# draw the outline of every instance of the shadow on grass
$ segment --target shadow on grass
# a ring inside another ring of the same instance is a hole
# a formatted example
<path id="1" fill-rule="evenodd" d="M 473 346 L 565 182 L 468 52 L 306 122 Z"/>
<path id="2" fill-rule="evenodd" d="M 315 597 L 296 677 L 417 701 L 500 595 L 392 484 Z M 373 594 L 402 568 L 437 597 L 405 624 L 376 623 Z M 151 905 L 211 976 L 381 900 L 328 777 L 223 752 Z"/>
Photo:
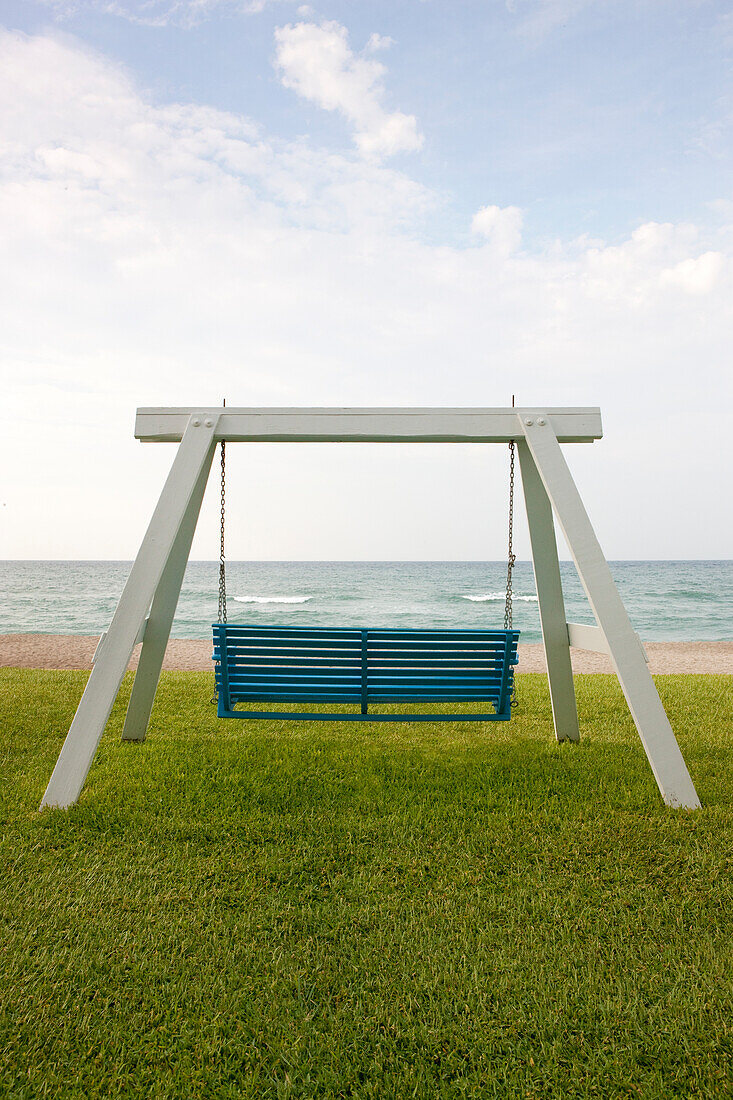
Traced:
<path id="1" fill-rule="evenodd" d="M 81 806 L 97 800 L 117 819 L 149 809 L 224 817 L 255 811 L 304 815 L 417 813 L 447 822 L 476 813 L 524 812 L 567 816 L 619 810 L 661 814 L 665 810 L 618 684 L 612 676 L 576 677 L 582 740 L 579 744 L 554 742 L 546 676 L 531 674 L 518 677 L 518 706 L 510 723 L 439 723 L 406 724 L 260 720 L 218 721 L 211 699 L 211 677 L 201 673 L 163 673 L 146 743 L 122 743 L 119 739 L 132 680 L 128 673 L 89 776 Z M 731 807 L 732 678 L 722 676 L 659 677 L 657 684 L 705 807 Z M 25 776 L 40 797 L 83 687 L 87 674 L 4 670 L 4 695 L 14 758 L 25 763 Z"/>

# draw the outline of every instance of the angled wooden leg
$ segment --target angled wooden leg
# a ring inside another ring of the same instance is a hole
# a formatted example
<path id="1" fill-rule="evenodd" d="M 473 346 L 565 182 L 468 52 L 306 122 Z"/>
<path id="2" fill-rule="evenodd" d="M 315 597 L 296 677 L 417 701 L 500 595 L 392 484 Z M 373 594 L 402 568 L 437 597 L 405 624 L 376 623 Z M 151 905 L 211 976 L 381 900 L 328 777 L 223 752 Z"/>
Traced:
<path id="1" fill-rule="evenodd" d="M 161 671 L 164 656 L 180 594 L 183 579 L 210 470 L 213 451 L 202 467 L 201 473 L 154 597 L 144 636 L 140 658 L 127 710 L 122 736 L 123 740 L 144 741 Z"/>
<path id="2" fill-rule="evenodd" d="M 189 422 L 113 618 L 98 659 L 93 668 L 40 806 L 68 807 L 78 799 L 116 697 L 137 637 L 149 609 L 205 465 L 210 465 L 214 447 L 215 420 L 191 416 Z"/>
<path id="3" fill-rule="evenodd" d="M 597 621 L 607 640 L 611 659 L 634 720 L 648 759 L 664 801 L 672 807 L 693 809 L 700 806 L 699 799 L 645 660 L 643 652 L 631 624 L 548 417 L 540 415 L 519 420 L 534 461 L 564 534 Z"/>
<path id="4" fill-rule="evenodd" d="M 556 739 L 578 742 L 580 736 L 567 626 L 552 508 L 546 492 L 526 442 L 520 439 L 517 443 L 529 529 L 542 633 L 547 665 L 549 686 Z"/>

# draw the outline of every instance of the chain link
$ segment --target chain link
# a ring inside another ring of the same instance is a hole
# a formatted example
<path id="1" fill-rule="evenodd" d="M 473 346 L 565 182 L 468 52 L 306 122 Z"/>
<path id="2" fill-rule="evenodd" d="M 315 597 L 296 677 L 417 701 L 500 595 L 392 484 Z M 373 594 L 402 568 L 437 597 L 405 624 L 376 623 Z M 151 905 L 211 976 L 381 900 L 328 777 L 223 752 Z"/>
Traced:
<path id="1" fill-rule="evenodd" d="M 511 440 L 509 444 L 510 454 L 509 505 L 508 534 L 508 553 L 506 599 L 505 605 L 504 630 L 512 629 L 513 608 L 512 603 L 512 574 L 515 562 L 515 555 L 513 551 L 513 514 L 515 459 L 515 442 Z M 518 703 L 516 692 L 516 677 L 513 681 L 510 703 L 510 707 L 516 707 Z"/>
<path id="2" fill-rule="evenodd" d="M 225 559 L 225 500 L 226 480 L 225 457 L 225 443 L 223 439 L 220 444 L 221 452 L 221 485 L 220 498 L 221 502 L 220 513 L 221 518 L 220 539 L 219 578 L 218 611 L 218 622 L 227 623 L 227 605 Z"/>
<path id="3" fill-rule="evenodd" d="M 515 562 L 515 555 L 513 551 L 513 511 L 515 464 L 515 442 L 511 440 L 509 444 L 510 454 L 509 506 L 508 537 L 508 558 L 504 626 L 505 630 L 512 629 L 513 614 L 512 595 L 512 574 Z"/>
<path id="4" fill-rule="evenodd" d="M 219 578 L 218 605 L 218 623 L 227 623 L 227 607 L 225 561 L 225 497 L 226 481 L 225 458 L 225 443 L 223 439 L 220 444 L 221 452 L 221 467 L 220 514 L 221 518 L 220 535 Z M 220 668 L 220 662 L 217 661 L 215 666 L 214 685 L 211 703 L 216 704 L 218 695 L 217 678 Z"/>

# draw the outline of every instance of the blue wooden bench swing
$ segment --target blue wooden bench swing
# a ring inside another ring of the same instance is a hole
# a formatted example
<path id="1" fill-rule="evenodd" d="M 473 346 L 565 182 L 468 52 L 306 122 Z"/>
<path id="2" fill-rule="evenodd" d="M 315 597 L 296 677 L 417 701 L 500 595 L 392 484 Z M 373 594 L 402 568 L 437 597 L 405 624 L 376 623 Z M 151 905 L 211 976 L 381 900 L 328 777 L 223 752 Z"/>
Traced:
<path id="1" fill-rule="evenodd" d="M 512 548 L 514 444 L 510 442 L 509 548 L 504 626 L 501 630 L 328 628 L 231 624 L 227 620 L 225 560 L 225 443 L 221 442 L 221 537 L 218 622 L 213 625 L 213 655 L 219 718 L 381 722 L 508 721 L 511 716 L 519 631 L 512 630 L 512 571 L 515 559 Z M 431 713 L 368 711 L 371 704 L 490 704 L 492 710 Z M 353 704 L 358 711 L 303 711 L 299 709 L 262 709 L 262 704 L 307 705 Z"/>

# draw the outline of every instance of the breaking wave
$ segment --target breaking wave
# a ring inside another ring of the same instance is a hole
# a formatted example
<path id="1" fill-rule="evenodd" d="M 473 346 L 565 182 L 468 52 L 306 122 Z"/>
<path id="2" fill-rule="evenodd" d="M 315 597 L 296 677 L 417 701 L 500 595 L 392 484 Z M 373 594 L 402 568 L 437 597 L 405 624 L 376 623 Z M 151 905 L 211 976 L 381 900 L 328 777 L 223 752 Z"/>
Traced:
<path id="1" fill-rule="evenodd" d="M 462 596 L 461 598 L 466 599 L 472 602 L 481 602 L 504 601 L 506 597 L 506 592 L 498 592 L 479 595 L 472 595 Z M 513 601 L 532 602 L 537 602 L 539 598 L 535 595 L 521 595 L 513 594 Z"/>
<path id="2" fill-rule="evenodd" d="M 237 596 L 233 597 L 234 601 L 249 604 L 267 604 L 271 603 L 284 604 L 302 604 L 313 598 L 310 596 L 274 596 L 270 597 L 262 596 L 248 596 Z"/>

